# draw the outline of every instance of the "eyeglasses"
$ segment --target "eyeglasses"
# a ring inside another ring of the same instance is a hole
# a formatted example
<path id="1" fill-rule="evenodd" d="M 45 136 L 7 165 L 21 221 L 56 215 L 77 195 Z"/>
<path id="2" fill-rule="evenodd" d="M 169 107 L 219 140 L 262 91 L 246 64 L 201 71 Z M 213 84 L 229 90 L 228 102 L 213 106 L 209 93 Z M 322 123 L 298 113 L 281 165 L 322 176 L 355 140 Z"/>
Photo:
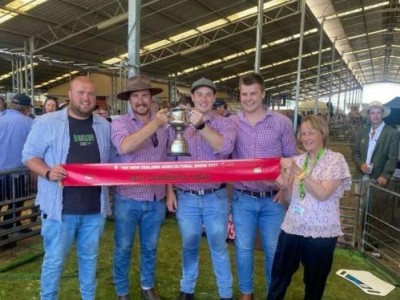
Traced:
<path id="1" fill-rule="evenodd" d="M 151 140 L 154 147 L 158 147 L 159 142 L 158 139 L 156 131 L 151 137 Z"/>

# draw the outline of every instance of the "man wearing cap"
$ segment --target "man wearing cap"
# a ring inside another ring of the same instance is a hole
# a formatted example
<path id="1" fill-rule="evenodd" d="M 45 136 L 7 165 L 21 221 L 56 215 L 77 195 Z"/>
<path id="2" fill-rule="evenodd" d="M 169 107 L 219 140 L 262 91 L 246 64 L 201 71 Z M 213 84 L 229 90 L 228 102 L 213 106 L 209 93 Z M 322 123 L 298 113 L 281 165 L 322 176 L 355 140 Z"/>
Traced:
<path id="1" fill-rule="evenodd" d="M 356 171 L 355 178 L 366 177 L 376 180 L 377 184 L 384 186 L 387 184 L 395 170 L 399 151 L 399 134 L 395 129 L 385 124 L 383 118 L 389 116 L 391 111 L 389 107 L 383 106 L 379 101 L 372 101 L 359 113 L 364 117 L 368 119 L 369 123 L 365 128 L 359 131 L 355 138 L 355 143 L 353 149 L 353 158 L 356 165 Z"/>
<path id="2" fill-rule="evenodd" d="M 226 187 L 221 181 L 212 183 L 182 183 L 176 184 L 177 192 L 176 200 L 172 187 L 168 185 L 168 210 L 177 212 L 176 214 L 182 238 L 182 276 L 178 300 L 194 299 L 194 292 L 199 269 L 199 251 L 204 224 L 210 251 L 220 299 L 232 299 L 232 278 L 229 255 L 226 240 L 229 208 Z M 184 133 L 184 137 L 188 142 L 191 156 L 187 157 L 178 156 L 177 161 L 199 161 L 227 159 L 232 151 L 236 135 L 234 125 L 229 118 L 224 118 L 212 112 L 212 108 L 216 98 L 216 86 L 212 81 L 203 77 L 192 84 L 191 89 L 191 97 L 194 103 L 194 107 L 191 111 L 189 120 L 191 124 Z"/>
<path id="3" fill-rule="evenodd" d="M 253 299 L 253 268 L 254 247 L 257 230 L 260 234 L 265 257 L 265 271 L 267 287 L 271 284 L 271 271 L 281 225 L 286 211 L 285 206 L 276 201 L 277 187 L 273 182 L 258 181 L 234 182 L 233 208 L 233 219 L 236 235 L 235 240 L 236 258 L 239 286 L 241 293 L 240 300 L 248 300 Z M 243 159 L 277 157 L 291 157 L 297 153 L 295 139 L 292 122 L 286 116 L 272 111 L 263 106 L 263 100 L 265 96 L 264 80 L 258 73 L 251 73 L 242 76 L 239 80 L 240 102 L 243 110 L 231 118 L 236 125 L 237 136 L 234 150 L 232 154 L 232 159 Z"/>
<path id="4" fill-rule="evenodd" d="M 9 109 L 5 110 L 0 117 L 0 147 L 1 151 L 0 160 L 0 170 L 4 171 L 8 169 L 12 169 L 23 168 L 24 166 L 21 160 L 23 147 L 32 125 L 32 119 L 27 116 L 31 107 L 31 98 L 24 94 L 17 94 L 12 97 Z M 26 182 L 25 181 L 26 174 L 21 174 L 16 177 L 9 175 L 0 176 L 0 202 L 24 196 L 25 186 Z M 3 216 L 3 222 L 13 218 L 13 213 L 11 212 Z M 19 201 L 14 204 L 15 209 L 23 206 L 23 201 Z M 8 229 L 13 227 L 13 223 L 10 223 L 1 227 L 4 229 Z M 16 212 L 15 217 L 20 217 L 21 212 Z M 18 221 L 17 226 L 22 224 Z M 16 194 L 12 194 L 14 190 Z M 12 205 L 9 205 L 10 210 Z M 6 235 L 1 238 L 6 238 Z"/>
<path id="5" fill-rule="evenodd" d="M 222 99 L 217 99 L 214 104 L 213 107 L 213 108 L 216 112 L 218 114 L 224 117 L 228 117 L 231 115 L 229 111 L 227 109 L 228 107 L 226 101 Z"/>
<path id="6" fill-rule="evenodd" d="M 141 291 L 143 299 L 156 300 L 160 299 L 154 288 L 155 284 L 156 251 L 160 228 L 166 213 L 166 185 L 131 185 L 129 186 L 117 186 L 113 199 L 113 209 L 115 225 L 114 272 L 113 270 L 115 288 L 119 300 L 125 300 L 129 299 L 130 280 L 129 275 L 131 255 L 136 230 L 139 232 L 140 252 Z M 118 118 L 112 122 L 112 141 L 117 151 L 117 161 L 121 163 L 162 162 L 167 160 L 167 147 L 169 139 L 169 130 L 167 126 L 167 109 L 162 109 L 156 112 L 151 109 L 152 97 L 162 92 L 161 88 L 152 87 L 150 78 L 145 73 L 128 79 L 126 90 L 116 95 L 119 99 L 129 101 L 132 111 Z"/>
<path id="7" fill-rule="evenodd" d="M 105 216 L 110 213 L 108 188 L 99 186 L 77 187 L 64 187 L 59 183 L 68 175 L 63 164 L 78 163 L 105 163 L 109 162 L 111 150 L 110 131 L 110 125 L 105 119 L 93 113 L 96 102 L 94 82 L 89 77 L 81 76 L 76 78 L 71 82 L 69 93 L 70 103 L 67 109 L 47 114 L 36 118 L 23 150 L 23 161 L 29 169 L 39 175 L 36 203 L 40 205 L 42 223 L 41 232 L 45 254 L 43 260 L 41 276 L 41 291 L 40 300 L 57 299 L 61 276 L 66 259 L 73 243 L 76 244 L 81 299 L 91 300 L 95 299 L 96 291 L 96 279 L 97 261 L 100 238 L 104 230 Z"/>

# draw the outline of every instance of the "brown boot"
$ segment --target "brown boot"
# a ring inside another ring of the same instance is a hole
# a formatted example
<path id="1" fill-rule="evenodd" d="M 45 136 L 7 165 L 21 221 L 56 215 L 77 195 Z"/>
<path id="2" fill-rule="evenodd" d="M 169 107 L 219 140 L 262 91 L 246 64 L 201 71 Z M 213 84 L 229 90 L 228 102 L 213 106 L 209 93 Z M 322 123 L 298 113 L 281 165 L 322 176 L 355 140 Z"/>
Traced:
<path id="1" fill-rule="evenodd" d="M 249 294 L 241 294 L 240 298 L 238 299 L 243 300 L 253 300 L 253 294 L 251 293 L 247 293 Z"/>

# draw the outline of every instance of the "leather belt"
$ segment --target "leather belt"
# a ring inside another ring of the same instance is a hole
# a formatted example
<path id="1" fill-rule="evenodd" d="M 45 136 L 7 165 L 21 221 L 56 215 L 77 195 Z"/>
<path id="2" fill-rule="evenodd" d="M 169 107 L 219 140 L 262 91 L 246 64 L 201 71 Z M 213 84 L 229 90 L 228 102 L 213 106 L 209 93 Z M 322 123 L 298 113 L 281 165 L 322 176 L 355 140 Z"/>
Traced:
<path id="1" fill-rule="evenodd" d="M 249 195 L 253 198 L 272 198 L 279 192 L 276 190 L 274 190 L 262 192 L 258 192 L 247 190 L 243 190 L 237 189 L 237 191 L 243 194 L 245 194 Z"/>
<path id="2" fill-rule="evenodd" d="M 190 194 L 191 195 L 201 196 L 214 193 L 219 190 L 226 188 L 226 184 L 222 184 L 217 188 L 210 189 L 196 190 L 185 190 L 178 188 L 181 192 Z"/>

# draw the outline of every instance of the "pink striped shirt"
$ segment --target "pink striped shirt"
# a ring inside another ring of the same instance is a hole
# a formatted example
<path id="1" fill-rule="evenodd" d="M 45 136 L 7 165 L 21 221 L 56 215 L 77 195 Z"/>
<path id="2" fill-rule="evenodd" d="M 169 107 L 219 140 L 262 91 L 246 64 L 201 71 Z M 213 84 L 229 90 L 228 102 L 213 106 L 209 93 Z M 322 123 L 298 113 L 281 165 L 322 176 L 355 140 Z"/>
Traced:
<path id="1" fill-rule="evenodd" d="M 187 141 L 189 145 L 190 157 L 177 157 L 177 161 L 197 161 L 218 160 L 227 159 L 233 150 L 236 134 L 235 128 L 234 124 L 230 118 L 225 118 L 219 115 L 212 113 L 210 113 L 204 117 L 206 125 L 223 137 L 223 146 L 220 152 L 214 151 L 210 145 L 193 126 L 189 126 L 184 133 L 184 137 Z M 221 183 L 189 183 L 185 184 L 181 183 L 175 185 L 177 187 L 184 190 L 197 190 L 217 188 L 221 185 Z"/>
<path id="2" fill-rule="evenodd" d="M 285 116 L 279 113 L 270 110 L 266 110 L 265 117 L 253 126 L 248 121 L 244 113 L 240 112 L 236 115 L 230 117 L 236 125 L 237 134 L 235 147 L 232 153 L 232 159 L 258 158 L 279 157 L 289 157 L 293 156 L 297 153 L 296 144 L 296 140 L 293 131 L 293 126 L 291 120 Z M 277 189 L 272 182 L 258 181 L 248 181 L 246 182 L 238 182 L 234 183 L 234 188 L 259 192 L 271 191 Z"/>
<path id="3" fill-rule="evenodd" d="M 140 120 L 138 120 L 133 112 L 129 112 L 129 113 L 118 118 L 111 123 L 111 139 L 113 144 L 117 150 L 117 162 L 122 163 L 155 162 L 160 162 L 167 161 L 167 147 L 169 140 L 169 130 L 167 125 L 161 126 L 157 131 L 158 147 L 154 146 L 151 138 L 146 139 L 134 152 L 127 154 L 121 154 L 120 147 L 123 139 L 127 136 L 139 130 L 145 126 Z M 155 199 L 159 200 L 166 196 L 166 185 L 133 185 L 129 186 L 117 186 L 116 189 L 117 193 L 123 196 L 137 200 L 146 201 L 150 201 Z M 151 120 L 155 117 L 154 113 L 151 114 Z"/>

